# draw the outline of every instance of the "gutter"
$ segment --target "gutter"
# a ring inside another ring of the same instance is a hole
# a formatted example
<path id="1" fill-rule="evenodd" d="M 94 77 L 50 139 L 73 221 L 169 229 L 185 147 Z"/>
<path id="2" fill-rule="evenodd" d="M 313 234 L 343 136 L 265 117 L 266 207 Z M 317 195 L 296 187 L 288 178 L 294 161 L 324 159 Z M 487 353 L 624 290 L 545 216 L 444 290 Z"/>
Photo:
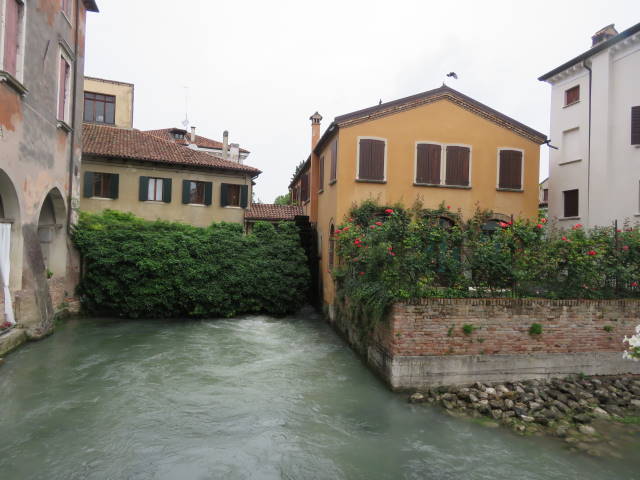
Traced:
<path id="1" fill-rule="evenodd" d="M 78 95 L 77 88 L 77 78 L 78 70 L 77 66 L 79 61 L 78 51 L 80 12 L 79 2 L 76 2 L 75 16 L 74 49 L 74 56 L 72 82 L 70 92 L 73 92 L 72 98 L 71 115 L 71 124 L 72 128 L 70 144 L 69 163 L 68 191 L 67 210 L 67 231 L 71 231 L 73 193 L 74 161 L 75 141 L 79 131 L 83 128 L 81 124 L 78 128 L 76 124 L 76 115 Z"/>
<path id="2" fill-rule="evenodd" d="M 587 219 L 587 223 L 589 223 L 590 205 L 590 175 L 591 147 L 592 103 L 592 69 L 588 65 L 586 60 L 582 61 L 582 65 L 589 73 L 589 94 L 588 117 L 588 140 L 587 163 L 587 213 L 586 217 Z"/>

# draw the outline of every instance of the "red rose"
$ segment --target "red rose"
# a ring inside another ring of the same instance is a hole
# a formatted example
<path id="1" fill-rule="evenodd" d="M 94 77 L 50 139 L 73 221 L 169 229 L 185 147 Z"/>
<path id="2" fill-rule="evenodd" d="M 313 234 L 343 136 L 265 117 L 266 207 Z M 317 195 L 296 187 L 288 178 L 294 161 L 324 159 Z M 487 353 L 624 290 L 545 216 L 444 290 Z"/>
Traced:
<path id="1" fill-rule="evenodd" d="M 383 225 L 382 222 L 378 221 L 379 222 L 375 222 L 376 225 L 381 226 Z"/>
<path id="2" fill-rule="evenodd" d="M 505 228 L 506 228 L 510 225 L 504 222 L 501 222 L 499 223 L 500 227 Z"/>
<path id="3" fill-rule="evenodd" d="M 372 229 L 375 229 L 377 227 L 374 225 L 370 225 L 371 230 Z"/>
<path id="4" fill-rule="evenodd" d="M 636 287 L 638 286 L 638 282 L 635 282 L 635 281 L 631 283 L 631 287 Z"/>
<path id="5" fill-rule="evenodd" d="M 594 256 L 598 253 L 594 250 L 590 250 L 588 253 L 588 255 L 593 256 Z"/>
<path id="6" fill-rule="evenodd" d="M 629 246 L 625 245 L 622 247 L 624 251 L 628 251 L 629 250 Z"/>
<path id="7" fill-rule="evenodd" d="M 391 256 L 395 256 L 395 253 L 391 251 L 389 251 L 389 253 Z"/>
<path id="8" fill-rule="evenodd" d="M 359 276 L 360 274 L 361 276 L 366 274 L 364 273 L 366 272 L 359 272 Z"/>
<path id="9" fill-rule="evenodd" d="M 390 214 L 394 213 L 395 212 L 391 209 L 387 209 L 386 208 L 385 213 Z"/>
<path id="10" fill-rule="evenodd" d="M 538 224 L 537 223 L 536 228 L 541 229 L 543 228 L 543 225 L 542 224 Z"/>
<path id="11" fill-rule="evenodd" d="M 564 242 L 568 241 L 567 237 L 565 236 L 564 236 L 562 237 L 562 241 L 566 241 Z"/>
<path id="12" fill-rule="evenodd" d="M 445 208 L 450 209 L 451 208 L 450 205 L 446 205 L 448 206 Z"/>

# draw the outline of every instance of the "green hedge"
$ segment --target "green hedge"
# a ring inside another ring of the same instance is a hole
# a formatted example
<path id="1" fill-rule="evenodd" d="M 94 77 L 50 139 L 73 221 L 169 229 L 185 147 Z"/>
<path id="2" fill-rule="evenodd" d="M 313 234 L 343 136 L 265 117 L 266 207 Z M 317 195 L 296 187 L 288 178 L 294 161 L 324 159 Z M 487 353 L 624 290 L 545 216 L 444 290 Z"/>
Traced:
<path id="1" fill-rule="evenodd" d="M 283 315 L 296 311 L 306 300 L 309 277 L 305 254 L 300 244 L 297 228 L 288 221 L 276 227 L 266 222 L 256 222 L 252 234 L 244 235 L 240 224 L 218 223 L 204 229 L 179 223 L 145 221 L 132 215 L 114 211 L 106 211 L 99 214 L 82 213 L 71 238 L 82 255 L 84 269 L 79 291 L 87 312 L 130 317 L 229 317 L 244 313 L 259 312 L 276 315 Z"/>
<path id="2" fill-rule="evenodd" d="M 580 226 L 567 230 L 550 228 L 545 218 L 541 217 L 535 222 L 523 220 L 495 222 L 491 212 L 478 211 L 470 220 L 462 221 L 459 213 L 444 205 L 434 210 L 423 209 L 419 204 L 407 210 L 403 205 L 382 206 L 371 200 L 353 208 L 335 233 L 339 260 L 334 275 L 338 282 L 338 293 L 366 317 L 380 318 L 386 308 L 395 301 L 428 297 L 540 297 L 558 299 L 575 298 L 598 299 L 640 297 L 640 229 L 631 225 L 587 230 Z"/>

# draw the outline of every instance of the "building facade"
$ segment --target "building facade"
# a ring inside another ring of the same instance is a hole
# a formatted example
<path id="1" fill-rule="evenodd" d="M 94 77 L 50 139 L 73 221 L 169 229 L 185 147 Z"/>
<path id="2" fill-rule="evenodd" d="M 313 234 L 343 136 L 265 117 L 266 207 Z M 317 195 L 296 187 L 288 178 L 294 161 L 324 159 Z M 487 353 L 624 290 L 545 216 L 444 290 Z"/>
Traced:
<path id="1" fill-rule="evenodd" d="M 620 225 L 627 221 L 634 222 L 640 219 L 640 87 L 640 23 L 620 33 L 611 24 L 597 32 L 592 38 L 591 49 L 538 78 L 551 84 L 551 119 L 550 134 L 551 144 L 558 148 L 550 150 L 549 216 L 562 227 L 570 227 L 577 223 L 587 226 L 608 226 L 617 220 Z"/>
<path id="2" fill-rule="evenodd" d="M 42 335 L 51 329 L 54 312 L 62 307 L 65 296 L 72 294 L 78 277 L 78 262 L 68 241 L 68 226 L 74 222 L 80 191 L 81 135 L 86 13 L 98 11 L 94 0 L 42 1 L 0 0 L 0 233 L 2 274 L 6 295 L 0 295 L 0 302 L 4 303 L 1 315 L 4 321 L 15 322 L 33 336 Z"/>
<path id="3" fill-rule="evenodd" d="M 103 124 L 113 126 L 120 128 L 133 128 L 134 98 L 134 85 L 129 83 L 122 82 L 90 77 L 84 77 L 84 100 L 83 121 L 87 123 Z"/>
<path id="4" fill-rule="evenodd" d="M 539 146 L 547 140 L 544 135 L 448 87 L 444 87 L 337 117 L 320 137 L 321 116 L 317 113 L 312 116 L 312 153 L 297 171 L 290 185 L 291 195 L 316 227 L 318 237 L 322 291 L 325 305 L 332 305 L 335 292 L 330 270 L 332 232 L 339 226 L 351 207 L 370 198 L 388 206 L 398 202 L 410 207 L 418 200 L 427 208 L 437 209 L 443 202 L 469 219 L 478 208 L 493 211 L 497 220 L 513 217 L 537 218 L 538 208 Z"/>
<path id="5" fill-rule="evenodd" d="M 201 151 L 195 150 L 138 130 L 118 128 L 94 124 L 84 124 L 83 160 L 81 169 L 82 185 L 81 211 L 97 212 L 108 209 L 132 213 L 147 220 L 177 221 L 205 227 L 214 222 L 231 222 L 243 224 L 245 212 L 250 203 L 253 180 L 262 172 L 250 166 L 220 159 Z"/>

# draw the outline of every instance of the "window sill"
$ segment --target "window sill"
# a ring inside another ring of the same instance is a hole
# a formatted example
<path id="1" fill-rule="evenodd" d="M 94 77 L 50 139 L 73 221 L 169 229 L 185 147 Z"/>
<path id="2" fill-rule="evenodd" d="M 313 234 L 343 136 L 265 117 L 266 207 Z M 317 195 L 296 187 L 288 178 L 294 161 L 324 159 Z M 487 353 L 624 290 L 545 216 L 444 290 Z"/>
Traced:
<path id="1" fill-rule="evenodd" d="M 519 189 L 507 188 L 497 187 L 496 189 L 497 191 L 508 192 L 523 193 L 524 191 L 523 189 Z"/>
<path id="2" fill-rule="evenodd" d="M 324 191 L 324 189 L 320 189 L 318 192 L 318 194 L 322 194 Z"/>
<path id="3" fill-rule="evenodd" d="M 413 186 L 426 187 L 442 188 L 459 189 L 468 189 L 466 190 L 473 188 L 470 186 L 448 185 L 438 184 L 432 184 L 416 183 L 414 182 Z"/>
<path id="4" fill-rule="evenodd" d="M 89 198 L 93 200 L 101 200 L 112 201 L 116 199 L 108 197 L 93 196 Z"/>
<path id="5" fill-rule="evenodd" d="M 156 204 L 163 205 L 171 202 L 158 201 L 156 200 L 144 200 L 141 202 L 149 204 Z"/>
<path id="6" fill-rule="evenodd" d="M 24 96 L 28 93 L 28 89 L 17 79 L 12 75 L 6 71 L 0 70 L 0 82 L 6 82 L 8 86 L 9 86 L 22 96 Z"/>
<path id="7" fill-rule="evenodd" d="M 561 217 L 557 220 L 562 221 L 567 221 L 580 220 L 580 217 L 578 216 L 574 216 L 570 217 Z"/>
<path id="8" fill-rule="evenodd" d="M 335 185 L 333 184 L 337 183 L 337 179 L 332 179 L 334 180 L 330 180 L 329 183 L 330 186 Z M 639 147 L 640 147 L 640 145 L 636 146 Z"/>
<path id="9" fill-rule="evenodd" d="M 386 180 L 362 179 L 355 179 L 356 182 L 361 183 L 372 183 L 383 184 L 387 183 Z"/>
<path id="10" fill-rule="evenodd" d="M 231 205 L 227 205 L 222 208 L 237 209 L 242 209 L 242 207 L 238 206 Z"/>
<path id="11" fill-rule="evenodd" d="M 57 120 L 57 128 L 59 128 L 67 133 L 71 133 L 73 130 L 71 126 L 64 121 L 62 120 Z"/>
<path id="12" fill-rule="evenodd" d="M 563 108 L 567 108 L 580 103 L 580 100 L 577 100 L 577 101 L 567 104 L 564 105 Z"/>
<path id="13" fill-rule="evenodd" d="M 203 207 L 207 206 L 205 204 L 193 203 L 188 203 L 185 205 L 189 206 L 198 207 Z"/>
<path id="14" fill-rule="evenodd" d="M 577 163 L 582 161 L 582 159 L 574 159 L 576 160 L 571 160 L 563 162 L 559 162 L 558 165 L 561 166 L 567 165 L 570 164 Z"/>
<path id="15" fill-rule="evenodd" d="M 88 121 L 83 119 L 83 123 L 98 125 L 115 126 L 115 122 L 113 123 L 105 122 L 101 122 L 93 120 L 94 121 Z"/>

